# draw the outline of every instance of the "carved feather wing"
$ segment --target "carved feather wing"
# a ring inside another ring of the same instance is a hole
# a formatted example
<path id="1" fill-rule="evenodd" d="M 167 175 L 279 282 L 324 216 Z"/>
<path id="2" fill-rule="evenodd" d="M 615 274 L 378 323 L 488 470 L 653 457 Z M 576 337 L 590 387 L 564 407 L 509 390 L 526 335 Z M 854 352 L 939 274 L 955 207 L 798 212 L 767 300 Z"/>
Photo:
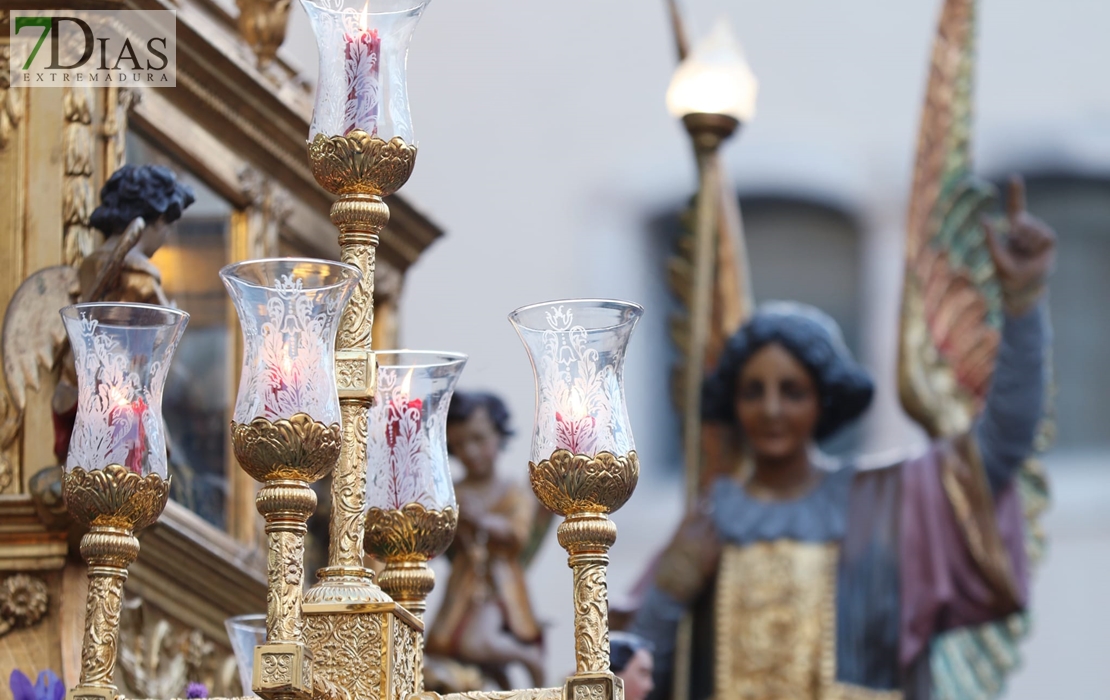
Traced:
<path id="1" fill-rule="evenodd" d="M 908 221 L 899 367 L 900 394 L 905 410 L 933 436 L 951 435 L 966 430 L 985 397 L 997 350 L 1001 320 L 999 291 L 980 218 L 993 210 L 998 196 L 991 185 L 973 178 L 970 147 L 975 1 L 971 0 L 945 0 L 937 33 L 920 130 Z"/>
<path id="2" fill-rule="evenodd" d="M 43 269 L 28 277 L 17 290 L 5 314 L 2 337 L 4 375 L 12 402 L 20 414 L 25 407 L 28 390 L 40 387 L 40 370 L 44 369 L 48 371 L 54 367 L 66 339 L 65 331 L 58 312 L 63 307 L 72 303 L 79 291 L 77 270 L 63 265 Z"/>
<path id="3" fill-rule="evenodd" d="M 970 149 L 976 0 L 945 0 L 936 36 L 920 129 L 908 220 L 899 363 L 899 391 L 904 409 L 934 437 L 950 436 L 967 430 L 983 403 L 994 368 L 1002 320 L 1000 291 L 980 220 L 995 210 L 997 194 L 992 186 L 973 177 Z M 1016 615 L 999 622 L 945 634 L 935 641 L 930 654 L 937 700 L 985 700 L 1000 695 L 1007 675 L 1019 664 L 1018 646 L 1029 629 L 1026 615 Z M 1034 561 L 1040 557 L 1045 542 L 1037 519 L 1047 504 L 1047 483 L 1036 461 L 1029 460 L 1017 478 L 1028 526 L 1026 547 Z"/>

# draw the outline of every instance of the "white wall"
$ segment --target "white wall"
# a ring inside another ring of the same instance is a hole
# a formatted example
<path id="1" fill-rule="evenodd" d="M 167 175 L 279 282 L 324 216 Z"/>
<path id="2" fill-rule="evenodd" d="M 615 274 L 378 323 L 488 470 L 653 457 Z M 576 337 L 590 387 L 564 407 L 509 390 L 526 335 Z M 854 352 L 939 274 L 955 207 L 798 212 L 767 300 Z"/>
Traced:
<path id="1" fill-rule="evenodd" d="M 611 295 L 644 303 L 648 311 L 629 351 L 629 398 L 644 470 L 644 488 L 617 519 L 622 528 L 614 553 L 613 589 L 619 593 L 678 516 L 677 491 L 667 489 L 676 432 L 667 394 L 666 294 L 657 252 L 647 245 L 643 223 L 649 215 L 683 202 L 695 186 L 687 138 L 665 112 L 662 98 L 675 61 L 663 0 L 528 2 L 435 0 L 417 32 L 410 59 L 410 94 L 421 151 L 406 196 L 449 231 L 409 274 L 403 305 L 403 341 L 412 347 L 460 350 L 472 356 L 462 386 L 497 390 L 507 398 L 522 434 L 530 427 L 533 392 L 527 358 L 504 316 L 517 305 L 566 296 Z M 774 0 L 687 0 L 693 27 L 700 35 L 719 12 L 729 16 L 762 86 L 757 118 L 726 151 L 729 169 L 740 186 L 814 191 L 843 201 L 869 225 L 865 299 L 871 337 L 868 361 L 881 378 L 891 378 L 902 225 L 937 0 Z M 1110 171 L 1109 3 L 1104 0 L 985 0 L 982 19 L 977 142 L 986 168 L 1064 161 Z M 1110 617 L 1094 598 L 1098 578 L 1083 566 L 1107 568 L 1104 529 L 1082 517 L 1058 532 L 1058 544 L 1038 587 L 1038 605 L 1058 616 L 1039 624 L 1033 660 L 1009 698 L 1103 698 L 1090 646 L 1077 629 L 1110 630 Z M 552 676 L 571 669 L 569 570 L 553 540 L 531 572 L 540 614 L 553 625 L 548 635 Z M 910 439 L 888 381 L 873 414 L 874 448 L 901 447 Z M 298 8 L 285 49 L 308 66 L 315 65 L 313 42 Z M 506 453 L 501 469 L 522 478 L 527 460 L 527 439 L 517 438 Z"/>

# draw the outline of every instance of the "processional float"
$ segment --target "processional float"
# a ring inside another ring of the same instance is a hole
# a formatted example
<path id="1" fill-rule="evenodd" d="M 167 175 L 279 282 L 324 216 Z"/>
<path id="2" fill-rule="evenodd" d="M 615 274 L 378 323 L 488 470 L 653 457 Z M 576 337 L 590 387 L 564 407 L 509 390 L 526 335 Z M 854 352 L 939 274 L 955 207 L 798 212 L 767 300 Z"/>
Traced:
<path id="1" fill-rule="evenodd" d="M 289 258 L 246 261 L 220 271 L 237 310 L 243 334 L 243 363 L 231 431 L 234 453 L 244 471 L 262 484 L 255 503 L 265 522 L 268 580 L 267 639 L 253 650 L 252 690 L 267 700 L 402 700 L 423 694 L 423 615 L 435 578 L 427 562 L 448 547 L 458 521 L 444 438 L 447 404 L 466 357 L 453 353 L 372 351 L 375 251 L 390 214 L 384 198 L 405 185 L 417 157 L 407 97 L 406 64 L 409 42 L 427 1 L 302 0 L 320 48 L 320 71 L 307 151 L 317 183 L 338 197 L 330 210 L 342 250 L 341 261 Z M 618 700 L 624 696 L 621 681 L 609 672 L 606 566 L 617 529 L 608 516 L 627 501 L 636 486 L 639 467 L 624 400 L 623 367 L 626 344 L 643 309 L 632 303 L 604 300 L 568 300 L 523 307 L 510 315 L 535 371 L 537 398 L 529 476 L 534 492 L 547 507 L 566 518 L 557 531 L 573 573 L 576 672 L 560 687 L 501 693 L 466 693 L 465 697 Z M 169 493 L 161 399 L 171 357 L 188 319 L 182 311 L 139 304 L 77 304 L 62 311 L 77 361 L 80 406 L 63 484 L 69 511 L 90 529 L 81 542 L 90 580 L 79 684 L 69 692 L 70 700 L 113 700 L 123 582 L 140 549 L 134 532 L 158 520 Z M 305 523 L 317 504 L 311 483 L 332 474 L 329 565 L 318 572 L 317 583 L 304 592 Z M 364 550 L 387 565 L 377 580 L 363 562 Z"/>

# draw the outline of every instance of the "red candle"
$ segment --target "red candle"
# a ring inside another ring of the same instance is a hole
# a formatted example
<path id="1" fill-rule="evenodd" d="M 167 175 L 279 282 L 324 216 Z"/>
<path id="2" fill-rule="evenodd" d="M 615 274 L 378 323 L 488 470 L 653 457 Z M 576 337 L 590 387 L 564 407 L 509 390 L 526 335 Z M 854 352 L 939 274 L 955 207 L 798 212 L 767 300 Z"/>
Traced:
<path id="1" fill-rule="evenodd" d="M 569 404 L 564 411 L 555 411 L 556 429 L 555 435 L 556 449 L 565 449 L 574 454 L 583 454 L 592 455 L 595 450 L 597 437 L 596 430 L 596 419 L 588 413 L 578 392 L 572 391 Z"/>
<path id="2" fill-rule="evenodd" d="M 385 437 L 389 452 L 390 478 L 392 482 L 392 494 L 399 494 L 405 491 L 402 482 L 412 479 L 419 471 L 419 456 L 421 442 L 419 436 L 422 424 L 422 402 L 421 398 L 409 399 L 412 376 L 411 369 L 395 396 L 389 401 L 387 408 Z M 398 503 L 397 507 L 404 505 Z"/>
<path id="3" fill-rule="evenodd" d="M 344 136 L 359 128 L 372 136 L 376 134 L 381 93 L 380 78 L 381 42 L 377 30 L 368 28 L 368 2 L 364 8 L 358 30 L 345 35 L 346 42 L 344 67 L 347 87 L 347 99 L 344 116 Z"/>
<path id="4" fill-rule="evenodd" d="M 142 398 L 137 398 L 131 401 L 120 400 L 110 412 L 110 423 L 114 428 L 123 430 L 117 439 L 128 448 L 124 466 L 136 474 L 141 474 L 143 460 L 145 453 L 145 431 L 143 418 L 148 406 Z"/>

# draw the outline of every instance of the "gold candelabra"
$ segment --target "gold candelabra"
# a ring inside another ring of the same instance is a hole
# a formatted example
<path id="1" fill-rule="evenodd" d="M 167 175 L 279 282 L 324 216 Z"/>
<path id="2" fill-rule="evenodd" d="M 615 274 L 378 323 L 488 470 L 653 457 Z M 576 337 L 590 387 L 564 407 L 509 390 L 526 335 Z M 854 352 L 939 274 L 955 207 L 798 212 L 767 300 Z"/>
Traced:
<path id="1" fill-rule="evenodd" d="M 435 579 L 427 561 L 442 553 L 452 540 L 459 517 L 452 504 L 432 507 L 419 502 L 367 509 L 368 435 L 381 369 L 372 346 L 376 246 L 390 215 L 384 198 L 406 184 L 418 153 L 407 134 L 403 59 L 412 25 L 400 21 L 423 10 L 383 11 L 371 31 L 366 14 L 339 13 L 304 0 L 323 49 L 329 30 L 332 41 L 348 43 L 337 55 L 348 62 L 346 73 L 321 67 L 322 82 L 363 70 L 374 81 L 394 71 L 390 94 L 396 102 L 367 107 L 365 99 L 382 94 L 362 83 L 338 90 L 321 88 L 307 153 L 318 184 L 336 196 L 330 218 L 338 230 L 342 265 L 320 261 L 274 260 L 228 266 L 222 274 L 242 319 L 252 314 L 248 293 L 232 279 L 246 265 L 311 267 L 320 279 L 342 268 L 351 274 L 334 344 L 335 416 L 320 408 L 282 415 L 244 398 L 245 379 L 230 428 L 234 452 L 243 470 L 262 484 L 255 503 L 265 521 L 268 579 L 267 640 L 254 651 L 253 690 L 267 700 L 400 700 L 440 697 L 423 689 L 423 612 Z M 529 476 L 536 495 L 547 507 L 566 518 L 557 531 L 572 570 L 576 669 L 563 686 L 506 693 L 468 693 L 444 698 L 622 700 L 624 686 L 609 670 L 608 608 L 606 570 L 617 529 L 608 516 L 631 497 L 640 470 L 627 425 L 600 425 L 588 411 L 601 405 L 599 415 L 626 418 L 619 365 L 596 391 L 615 394 L 578 397 L 549 416 L 563 422 L 565 414 L 589 429 L 585 438 L 534 446 Z M 90 585 L 80 684 L 70 692 L 70 700 L 115 700 L 117 692 L 111 681 L 115 662 L 123 581 L 139 550 L 134 532 L 156 520 L 167 500 L 168 479 L 116 465 L 94 471 L 69 469 L 64 483 L 69 511 L 91 528 L 80 546 L 89 564 Z M 304 542 L 307 521 L 317 505 L 310 483 L 332 474 L 329 559 L 312 588 L 304 591 Z M 571 311 L 560 306 L 550 312 L 568 323 L 557 332 L 576 339 L 572 350 L 590 373 L 598 356 L 583 349 L 584 327 L 570 325 Z M 598 328 L 624 327 L 629 334 L 641 310 L 628 304 L 604 301 L 608 313 L 623 313 L 617 324 L 607 321 Z M 328 121 L 328 101 L 338 94 L 349 101 L 340 127 Z M 387 565 L 377 581 L 364 563 L 364 550 Z M 366 64 L 357 63 L 353 43 L 378 57 Z M 609 443 L 596 436 L 608 428 Z"/>

